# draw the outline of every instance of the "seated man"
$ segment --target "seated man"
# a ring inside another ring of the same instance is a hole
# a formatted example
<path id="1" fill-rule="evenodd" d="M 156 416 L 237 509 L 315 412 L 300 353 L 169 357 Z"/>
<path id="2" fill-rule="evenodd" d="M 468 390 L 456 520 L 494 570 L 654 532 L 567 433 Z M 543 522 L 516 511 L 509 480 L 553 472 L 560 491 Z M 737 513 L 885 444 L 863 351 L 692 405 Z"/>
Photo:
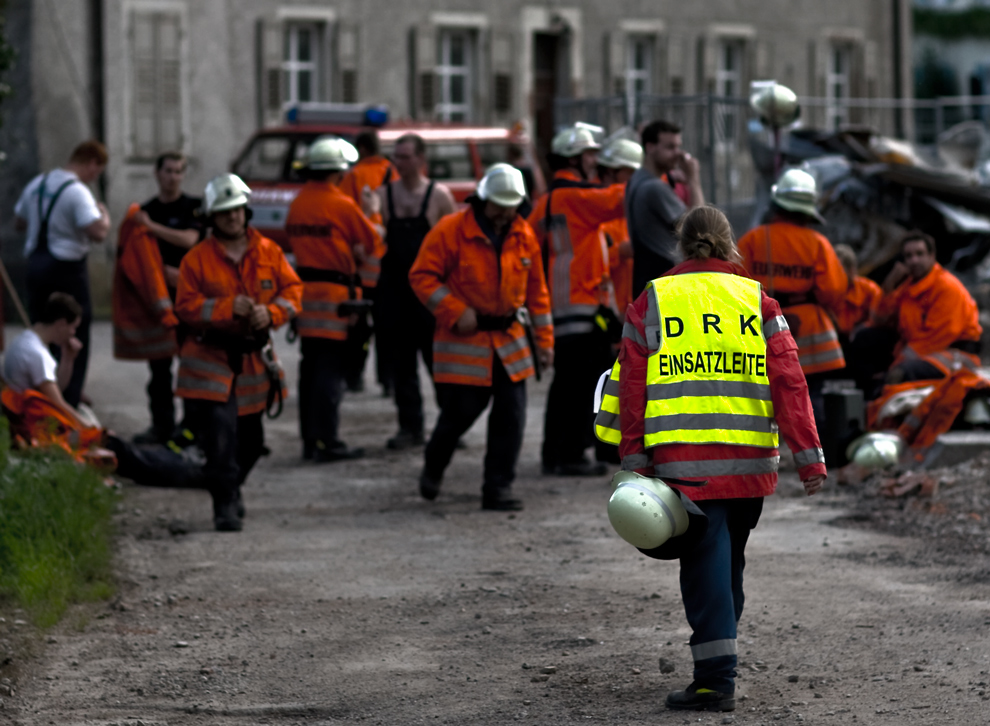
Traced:
<path id="1" fill-rule="evenodd" d="M 103 430 L 98 423 L 66 403 L 63 393 L 71 378 L 75 357 L 83 345 L 74 335 L 82 319 L 83 309 L 73 297 L 65 293 L 55 292 L 50 295 L 35 324 L 15 338 L 4 355 L 3 374 L 5 385 L 2 394 L 3 412 L 11 422 L 11 432 L 23 446 L 62 448 L 78 461 L 116 470 L 117 474 L 144 485 L 172 487 L 201 488 L 205 487 L 201 466 L 161 445 L 134 446 Z M 61 361 L 57 363 L 49 349 L 52 344 L 61 348 Z"/>
<path id="2" fill-rule="evenodd" d="M 940 379 L 963 367 L 978 367 L 982 329 L 978 320 L 979 313 L 975 301 L 959 280 L 936 262 L 934 239 L 921 231 L 907 232 L 901 243 L 903 261 L 896 264 L 883 284 L 884 296 L 876 308 L 873 327 L 860 332 L 850 346 L 852 373 L 869 399 L 877 392 L 874 376 L 886 370 L 885 384 L 897 384 L 913 381 Z"/>

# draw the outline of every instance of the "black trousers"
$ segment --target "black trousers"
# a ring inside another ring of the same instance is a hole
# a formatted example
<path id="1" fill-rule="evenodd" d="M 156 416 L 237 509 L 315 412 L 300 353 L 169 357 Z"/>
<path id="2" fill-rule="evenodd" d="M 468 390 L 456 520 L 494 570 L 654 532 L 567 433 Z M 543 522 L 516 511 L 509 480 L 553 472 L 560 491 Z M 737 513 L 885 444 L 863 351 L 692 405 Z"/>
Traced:
<path id="1" fill-rule="evenodd" d="M 339 408 L 342 401 L 348 364 L 348 342 L 314 337 L 302 337 L 301 342 L 301 354 L 298 389 L 299 395 L 300 433 L 305 445 L 312 446 L 321 441 L 329 450 L 343 445 L 339 437 Z"/>
<path id="2" fill-rule="evenodd" d="M 594 443 L 594 392 L 599 377 L 615 360 L 607 339 L 603 334 L 592 332 L 587 334 L 569 335 L 555 339 L 554 374 L 547 397 L 542 454 L 542 464 L 546 467 L 577 463 L 583 459 L 585 450 Z M 610 461 L 612 457 L 608 447 L 596 447 L 596 456 L 599 460 Z"/>
<path id="3" fill-rule="evenodd" d="M 173 358 L 169 357 L 149 361 L 150 377 L 146 389 L 148 396 L 153 429 L 160 441 L 165 441 L 171 436 L 175 426 L 175 409 L 173 388 L 172 367 Z"/>
<path id="4" fill-rule="evenodd" d="M 75 336 L 82 342 L 83 347 L 76 357 L 70 382 L 63 392 L 63 397 L 70 406 L 78 406 L 82 393 L 88 366 L 92 312 L 87 264 L 85 259 L 78 261 L 65 261 L 56 259 L 48 253 L 39 252 L 31 255 L 28 260 L 27 283 L 29 313 L 33 322 L 37 321 L 51 293 L 62 292 L 70 295 L 83 307 L 83 315 Z M 61 351 L 55 350 L 54 354 L 59 357 Z"/>
<path id="5" fill-rule="evenodd" d="M 379 352 L 383 348 L 388 367 L 392 372 L 395 400 L 398 411 L 399 429 L 418 434 L 422 432 L 424 424 L 422 396 L 419 383 L 417 354 L 421 356 L 427 368 L 432 374 L 432 349 L 434 326 L 434 318 L 413 294 L 407 282 L 404 289 L 399 284 L 393 285 L 386 279 L 379 283 L 376 304 L 378 308 L 376 322 L 379 326 Z"/>
<path id="6" fill-rule="evenodd" d="M 846 374 L 856 381 L 857 388 L 863 391 L 866 400 L 875 399 L 883 385 L 883 376 L 893 362 L 893 351 L 899 339 L 897 331 L 891 328 L 881 327 L 868 327 L 859 330 L 843 351 L 846 361 Z"/>
<path id="7" fill-rule="evenodd" d="M 493 405 L 488 419 L 486 456 L 484 462 L 483 496 L 502 499 L 508 493 L 514 480 L 517 461 L 522 445 L 526 411 L 526 394 L 525 381 L 512 382 L 496 353 L 493 365 L 493 381 L 491 387 L 439 383 L 436 387 L 441 409 L 438 421 L 425 450 L 425 471 L 432 478 L 440 480 L 453 455 L 459 440 L 484 411 L 491 399 Z"/>
<path id="8" fill-rule="evenodd" d="M 194 428 L 198 445 L 202 448 L 206 461 L 203 470 L 215 502 L 226 502 L 236 495 L 237 489 L 242 485 L 253 467 L 264 452 L 264 436 L 261 413 L 239 416 L 236 396 L 233 387 L 229 399 L 224 403 L 197 399 L 184 399 L 185 408 L 188 414 L 187 419 Z"/>
<path id="9" fill-rule="evenodd" d="M 118 463 L 116 474 L 133 480 L 137 485 L 159 487 L 205 489 L 209 488 L 209 483 L 201 467 L 186 460 L 183 456 L 160 444 L 144 445 L 136 445 L 110 435 L 107 438 L 107 448 L 111 449 L 117 457 Z"/>

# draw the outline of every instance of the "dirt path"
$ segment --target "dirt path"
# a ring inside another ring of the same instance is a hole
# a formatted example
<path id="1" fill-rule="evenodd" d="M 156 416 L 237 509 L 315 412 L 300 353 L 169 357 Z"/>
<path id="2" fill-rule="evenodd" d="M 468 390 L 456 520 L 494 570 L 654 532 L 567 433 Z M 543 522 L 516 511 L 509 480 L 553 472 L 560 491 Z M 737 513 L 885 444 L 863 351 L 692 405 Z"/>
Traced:
<path id="1" fill-rule="evenodd" d="M 481 512 L 478 505 L 484 427 L 476 426 L 455 458 L 439 501 L 426 504 L 414 491 L 421 455 L 387 453 L 382 445 L 394 426 L 391 404 L 370 392 L 346 398 L 343 416 L 350 443 L 371 447 L 368 460 L 320 466 L 299 463 L 294 404 L 267 431 L 273 454 L 258 467 L 245 491 L 248 517 L 242 534 L 214 534 L 205 493 L 129 488 L 120 518 L 120 598 L 113 606 L 75 611 L 30 666 L 18 672 L 13 698 L 4 695 L 0 721 L 25 724 L 428 724 L 726 723 L 723 715 L 670 713 L 661 706 L 665 693 L 690 681 L 688 633 L 678 593 L 676 564 L 645 559 L 614 535 L 605 516 L 606 480 L 549 479 L 537 476 L 544 387 L 531 385 L 528 431 L 517 487 L 528 508 L 515 515 Z M 739 705 L 733 723 L 977 724 L 990 722 L 990 590 L 982 561 L 932 562 L 922 542 L 829 525 L 843 513 L 841 494 L 802 499 L 792 473 L 768 504 L 748 549 L 747 601 L 740 632 Z M 143 429 L 145 368 L 96 357 L 89 388 L 107 422 L 122 432 Z M 94 350 L 109 350 L 107 327 L 99 326 Z M 659 657 L 675 665 L 675 673 L 660 673 Z M 179 519 L 189 532 L 170 534 Z"/>

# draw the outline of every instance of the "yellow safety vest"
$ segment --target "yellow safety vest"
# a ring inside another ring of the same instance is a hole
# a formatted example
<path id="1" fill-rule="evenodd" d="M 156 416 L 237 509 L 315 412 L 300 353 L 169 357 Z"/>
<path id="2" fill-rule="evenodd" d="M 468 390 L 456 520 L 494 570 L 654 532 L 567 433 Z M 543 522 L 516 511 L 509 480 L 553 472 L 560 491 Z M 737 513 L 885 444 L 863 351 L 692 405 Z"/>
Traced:
<path id="1" fill-rule="evenodd" d="M 647 368 L 647 400 L 644 443 L 647 448 L 670 443 L 727 444 L 777 448 L 779 440 L 766 368 L 766 343 L 763 330 L 760 283 L 730 274 L 703 272 L 653 279 L 645 324 L 646 344 L 650 352 Z M 600 411 L 596 421 L 596 435 L 603 441 L 617 444 L 621 439 L 619 392 L 620 365 L 614 365 L 605 387 Z"/>

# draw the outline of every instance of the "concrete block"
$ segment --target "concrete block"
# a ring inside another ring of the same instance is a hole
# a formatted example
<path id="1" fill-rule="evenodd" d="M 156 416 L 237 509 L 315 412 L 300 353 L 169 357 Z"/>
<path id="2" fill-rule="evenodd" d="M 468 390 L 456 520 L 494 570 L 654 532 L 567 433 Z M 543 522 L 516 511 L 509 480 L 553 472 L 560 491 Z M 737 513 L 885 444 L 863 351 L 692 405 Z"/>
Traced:
<path id="1" fill-rule="evenodd" d="M 990 451 L 990 431 L 952 431 L 940 435 L 935 443 L 928 452 L 922 466 L 927 469 L 951 466 L 967 461 L 986 451 Z"/>

